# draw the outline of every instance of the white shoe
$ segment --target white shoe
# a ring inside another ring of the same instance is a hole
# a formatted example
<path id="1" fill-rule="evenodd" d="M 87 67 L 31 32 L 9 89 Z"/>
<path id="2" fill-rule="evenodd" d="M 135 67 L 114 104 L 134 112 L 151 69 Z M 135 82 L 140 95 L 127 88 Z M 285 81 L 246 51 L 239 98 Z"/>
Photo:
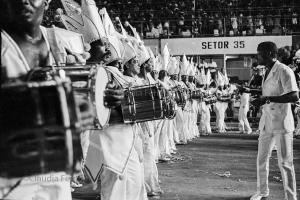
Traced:
<path id="1" fill-rule="evenodd" d="M 251 196 L 250 200 L 262 200 L 267 198 L 269 196 L 267 195 L 262 195 L 258 193 L 254 194 L 253 196 Z"/>

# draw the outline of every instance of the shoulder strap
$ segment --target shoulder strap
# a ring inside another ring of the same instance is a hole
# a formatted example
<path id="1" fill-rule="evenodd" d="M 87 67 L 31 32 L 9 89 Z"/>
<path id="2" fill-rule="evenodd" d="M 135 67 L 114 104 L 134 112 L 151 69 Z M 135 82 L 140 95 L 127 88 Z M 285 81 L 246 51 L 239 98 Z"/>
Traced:
<path id="1" fill-rule="evenodd" d="M 55 27 L 51 27 L 53 28 L 47 28 L 47 38 L 49 43 L 50 49 L 51 52 L 54 58 L 55 62 L 57 66 L 61 66 L 65 64 L 66 62 L 66 53 L 62 45 L 59 45 L 58 39 L 57 38 L 55 34 Z"/>

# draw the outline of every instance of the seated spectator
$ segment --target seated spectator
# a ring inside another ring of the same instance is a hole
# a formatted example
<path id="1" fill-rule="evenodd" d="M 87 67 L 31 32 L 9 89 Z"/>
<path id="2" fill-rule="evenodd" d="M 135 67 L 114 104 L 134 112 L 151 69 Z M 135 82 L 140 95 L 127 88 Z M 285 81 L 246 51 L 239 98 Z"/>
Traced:
<path id="1" fill-rule="evenodd" d="M 240 34 L 240 36 L 243 32 L 244 31 L 246 30 L 245 25 L 245 19 L 243 15 L 243 13 L 240 13 L 239 17 L 238 18 L 238 30 Z"/>
<path id="2" fill-rule="evenodd" d="M 298 19 L 298 15 L 296 11 L 294 11 L 292 15 L 292 31 L 295 32 L 299 31 L 299 27 L 298 22 L 299 24 Z"/>
<path id="3" fill-rule="evenodd" d="M 265 22 L 266 33 L 268 34 L 272 33 L 272 30 L 274 26 L 273 19 L 273 17 L 270 12 L 269 12 L 267 16 L 266 17 L 266 24 Z"/>
<path id="4" fill-rule="evenodd" d="M 232 29 L 234 33 L 234 35 L 237 35 L 238 33 L 238 27 L 237 16 L 236 18 L 235 14 L 234 12 L 231 18 L 231 23 Z"/>
<path id="5" fill-rule="evenodd" d="M 254 28 L 253 19 L 250 13 L 247 17 L 247 35 L 253 35 L 254 33 Z"/>

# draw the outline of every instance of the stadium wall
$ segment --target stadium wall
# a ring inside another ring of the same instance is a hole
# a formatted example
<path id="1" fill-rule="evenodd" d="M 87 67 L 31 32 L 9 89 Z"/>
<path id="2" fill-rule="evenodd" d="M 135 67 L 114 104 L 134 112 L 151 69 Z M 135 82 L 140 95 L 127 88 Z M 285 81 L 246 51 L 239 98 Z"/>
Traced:
<path id="1" fill-rule="evenodd" d="M 227 69 L 228 75 L 234 79 L 245 80 L 249 80 L 251 75 L 251 67 L 253 62 L 257 62 L 255 58 L 257 45 L 261 42 L 266 41 L 272 41 L 276 43 L 278 47 L 293 46 L 300 45 L 300 36 L 253 36 L 231 37 L 215 37 L 193 38 L 185 38 L 163 39 L 145 39 L 144 41 L 145 45 L 150 46 L 153 52 L 161 52 L 165 44 L 167 44 L 171 54 L 175 56 L 184 54 L 189 57 L 194 57 L 194 61 L 198 61 L 200 57 L 207 60 L 212 57 L 217 64 L 219 69 L 223 68 L 225 63 Z M 226 62 L 224 62 L 224 55 L 226 55 Z"/>

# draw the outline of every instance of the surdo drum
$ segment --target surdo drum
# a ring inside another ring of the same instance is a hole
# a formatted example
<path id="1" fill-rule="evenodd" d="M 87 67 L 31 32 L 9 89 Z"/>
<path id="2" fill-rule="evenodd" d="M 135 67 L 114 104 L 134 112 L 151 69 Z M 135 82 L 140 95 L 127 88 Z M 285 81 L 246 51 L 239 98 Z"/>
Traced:
<path id="1" fill-rule="evenodd" d="M 110 117 L 110 109 L 104 106 L 104 92 L 109 81 L 109 75 L 105 68 L 97 64 L 93 64 L 93 65 L 71 66 L 60 68 L 65 71 L 66 76 L 67 76 L 71 79 L 73 88 L 76 94 L 85 95 L 92 103 L 95 115 L 94 122 L 94 127 L 91 127 L 91 129 L 101 129 L 108 125 Z"/>
<path id="2" fill-rule="evenodd" d="M 39 82 L 23 82 L 2 84 L 1 89 L 1 104 L 0 121 L 1 125 L 0 138 L 0 176 L 5 177 L 19 177 L 55 171 L 65 171 L 71 173 L 76 162 L 75 158 L 79 159 L 81 156 L 81 150 L 79 138 L 79 111 L 75 104 L 71 83 L 58 79 Z"/>
<path id="3" fill-rule="evenodd" d="M 141 122 L 167 118 L 175 118 L 175 104 L 169 92 L 157 85 L 147 85 L 145 86 L 123 88 L 125 97 L 122 102 L 120 108 L 122 112 L 122 123 L 128 123 Z M 85 95 L 89 99 L 93 105 L 95 116 L 94 125 L 96 125 L 90 129 L 102 129 L 111 123 L 115 123 L 115 119 L 111 119 L 111 109 L 107 108 L 104 103 L 104 92 L 108 84 L 112 79 L 113 75 L 103 66 L 99 64 L 91 64 L 89 65 L 80 65 L 61 67 L 57 67 L 56 69 L 64 70 L 66 76 L 70 77 L 75 94 Z"/>
<path id="4" fill-rule="evenodd" d="M 125 97 L 122 102 L 122 107 L 121 105 L 123 117 L 125 123 L 142 122 L 152 120 L 161 119 L 165 116 L 167 111 L 163 109 L 166 107 L 165 102 L 165 96 L 164 91 L 160 89 L 158 85 L 151 85 L 147 86 L 132 87 L 125 89 Z"/>

